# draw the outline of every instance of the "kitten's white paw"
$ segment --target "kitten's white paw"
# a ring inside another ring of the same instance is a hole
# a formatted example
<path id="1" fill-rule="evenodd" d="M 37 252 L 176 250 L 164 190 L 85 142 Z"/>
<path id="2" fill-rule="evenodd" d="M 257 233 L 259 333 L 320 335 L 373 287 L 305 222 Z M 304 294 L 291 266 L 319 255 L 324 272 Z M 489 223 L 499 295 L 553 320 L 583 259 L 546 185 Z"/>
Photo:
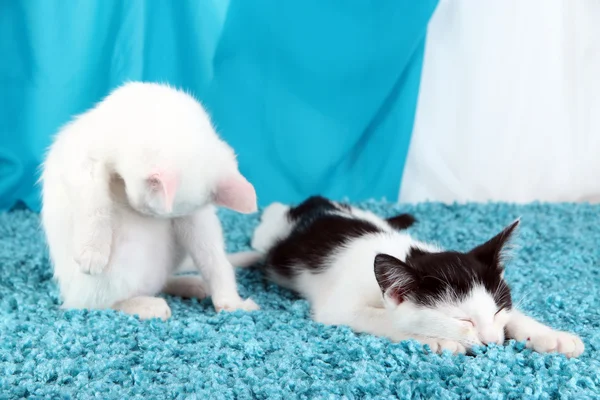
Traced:
<path id="1" fill-rule="evenodd" d="M 213 300 L 214 307 L 217 312 L 224 311 L 233 311 L 238 310 L 251 311 L 255 311 L 261 309 L 253 300 L 249 298 L 245 300 L 239 299 L 227 299 Z"/>
<path id="2" fill-rule="evenodd" d="M 92 275 L 97 275 L 102 273 L 108 265 L 110 256 L 110 248 L 96 247 L 92 247 L 88 246 L 81 249 L 78 254 L 75 255 L 74 260 L 79 266 L 82 273 Z"/>
<path id="3" fill-rule="evenodd" d="M 585 346 L 581 339 L 577 336 L 568 332 L 551 330 L 547 330 L 547 331 L 533 335 L 527 338 L 526 343 L 527 348 L 529 348 L 541 353 L 557 352 L 565 355 L 568 357 L 578 357 L 583 353 Z"/>
<path id="4" fill-rule="evenodd" d="M 118 303 L 113 306 L 113 309 L 132 315 L 137 315 L 141 320 L 145 320 L 154 318 L 158 318 L 165 321 L 171 317 L 171 310 L 170 308 L 164 299 L 156 297 L 148 297 L 142 296 L 126 300 Z"/>
<path id="5" fill-rule="evenodd" d="M 441 353 L 446 350 L 453 354 L 462 354 L 466 353 L 466 349 L 461 343 L 452 340 L 431 338 L 425 339 L 418 339 L 423 345 L 427 344 L 431 349 L 431 351 L 437 353 Z"/>

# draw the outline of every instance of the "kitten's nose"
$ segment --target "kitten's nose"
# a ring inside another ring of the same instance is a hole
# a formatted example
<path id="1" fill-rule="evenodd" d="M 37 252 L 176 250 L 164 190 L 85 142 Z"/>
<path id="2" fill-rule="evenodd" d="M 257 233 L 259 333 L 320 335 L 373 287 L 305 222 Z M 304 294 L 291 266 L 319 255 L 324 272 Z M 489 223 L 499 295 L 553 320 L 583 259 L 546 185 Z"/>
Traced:
<path id="1" fill-rule="evenodd" d="M 482 335 L 481 334 L 480 339 L 483 344 L 484 345 L 488 345 L 492 343 L 497 344 L 499 344 L 499 340 L 498 335 L 494 334 L 485 334 L 487 335 Z"/>
<path id="2" fill-rule="evenodd" d="M 487 345 L 492 343 L 499 344 L 500 340 L 499 336 L 496 331 L 491 330 L 488 330 L 480 332 L 480 341 L 484 344 L 482 345 Z"/>

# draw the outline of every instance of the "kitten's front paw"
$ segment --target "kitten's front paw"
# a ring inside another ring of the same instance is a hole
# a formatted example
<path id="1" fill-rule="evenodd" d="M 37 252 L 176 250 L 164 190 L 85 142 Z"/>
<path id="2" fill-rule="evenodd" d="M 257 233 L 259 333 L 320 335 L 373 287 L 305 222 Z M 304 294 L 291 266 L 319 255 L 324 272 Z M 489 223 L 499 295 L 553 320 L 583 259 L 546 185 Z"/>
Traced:
<path id="1" fill-rule="evenodd" d="M 84 274 L 95 275 L 101 274 L 104 271 L 108 264 L 110 256 L 110 249 L 104 249 L 100 247 L 88 247 L 84 247 L 76 254 L 74 258 L 80 269 Z"/>
<path id="2" fill-rule="evenodd" d="M 239 299 L 227 299 L 213 300 L 214 307 L 217 312 L 224 311 L 233 311 L 238 310 L 251 311 L 255 311 L 261 309 L 254 301 L 249 298 L 245 300 Z"/>
<path id="3" fill-rule="evenodd" d="M 565 355 L 570 358 L 580 356 L 584 350 L 584 344 L 578 336 L 567 332 L 550 330 L 527 337 L 526 343 L 526 347 L 532 349 L 537 352 L 544 353 L 558 352 Z"/>
<path id="4" fill-rule="evenodd" d="M 444 339 L 430 338 L 425 339 L 417 339 L 424 345 L 429 345 L 431 351 L 437 353 L 441 353 L 446 350 L 453 354 L 462 354 L 466 353 L 466 348 L 460 343 L 456 341 Z"/>

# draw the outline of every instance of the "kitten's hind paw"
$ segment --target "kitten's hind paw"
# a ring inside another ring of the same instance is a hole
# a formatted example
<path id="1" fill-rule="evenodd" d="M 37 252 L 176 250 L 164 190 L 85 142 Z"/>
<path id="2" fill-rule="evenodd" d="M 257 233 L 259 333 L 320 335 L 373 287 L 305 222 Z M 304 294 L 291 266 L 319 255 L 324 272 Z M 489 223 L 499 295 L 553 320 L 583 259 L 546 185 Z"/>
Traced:
<path id="1" fill-rule="evenodd" d="M 459 342 L 445 339 L 429 338 L 426 339 L 417 339 L 424 345 L 428 345 L 432 352 L 441 353 L 446 350 L 453 354 L 466 354 L 466 348 Z"/>
<path id="2" fill-rule="evenodd" d="M 526 344 L 527 348 L 533 349 L 534 351 L 542 353 L 548 353 L 557 352 L 565 355 L 569 358 L 574 357 L 578 357 L 583 353 L 585 346 L 581 339 L 575 335 L 567 332 L 551 330 L 539 334 L 533 335 L 527 339 Z"/>
<path id="3" fill-rule="evenodd" d="M 245 300 L 239 299 L 233 300 L 225 300 L 217 301 L 213 300 L 214 305 L 216 312 L 227 311 L 243 310 L 246 311 L 255 311 L 261 309 L 253 300 L 249 298 Z"/>
<path id="4" fill-rule="evenodd" d="M 102 273 L 108 265 L 110 256 L 110 249 L 100 249 L 93 247 L 84 247 L 74 258 L 75 262 L 79 265 L 81 273 L 92 275 L 97 275 Z"/>
<path id="5" fill-rule="evenodd" d="M 261 216 L 261 221 L 263 222 L 267 221 L 278 220 L 285 216 L 285 214 L 289 211 L 290 207 L 282 203 L 274 202 L 265 208 Z"/>
<path id="6" fill-rule="evenodd" d="M 261 252 L 265 253 L 281 238 L 285 236 L 289 233 L 290 226 L 288 221 L 286 215 L 290 208 L 290 207 L 280 203 L 274 203 L 265 208 L 261 217 L 261 222 L 254 231 L 251 243 L 252 248 Z"/>

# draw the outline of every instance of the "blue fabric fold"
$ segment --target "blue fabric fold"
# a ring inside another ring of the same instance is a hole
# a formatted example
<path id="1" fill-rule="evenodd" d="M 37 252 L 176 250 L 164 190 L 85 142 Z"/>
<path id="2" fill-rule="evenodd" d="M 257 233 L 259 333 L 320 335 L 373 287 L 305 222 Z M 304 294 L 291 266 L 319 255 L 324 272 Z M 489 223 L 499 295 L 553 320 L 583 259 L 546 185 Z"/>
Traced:
<path id="1" fill-rule="evenodd" d="M 56 0 L 23 2 L 0 0 L 0 209 L 8 209 L 20 200 L 35 211 L 40 209 L 38 168 L 52 137 L 73 115 L 85 111 L 126 80 L 166 82 L 192 92 L 208 109 L 220 134 L 237 150 L 242 172 L 255 184 L 261 206 L 275 200 L 294 202 L 314 193 L 359 200 L 371 197 L 396 200 L 410 139 L 418 93 L 426 27 L 438 0 L 398 0 L 326 2 L 311 0 L 300 2 L 279 2 L 274 0 L 130 1 L 103 0 L 69 3 Z"/>

